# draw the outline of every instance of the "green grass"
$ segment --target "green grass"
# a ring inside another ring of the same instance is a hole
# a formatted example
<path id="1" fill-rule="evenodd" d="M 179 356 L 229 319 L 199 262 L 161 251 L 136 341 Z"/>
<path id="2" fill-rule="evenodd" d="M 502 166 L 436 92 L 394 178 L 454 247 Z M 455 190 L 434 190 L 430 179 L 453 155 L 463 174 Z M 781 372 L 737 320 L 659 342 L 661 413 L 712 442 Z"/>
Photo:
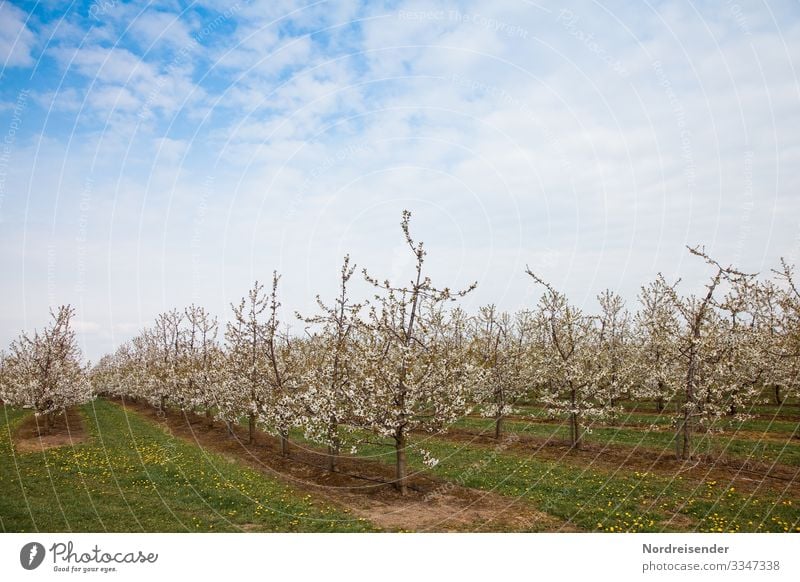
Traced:
<path id="1" fill-rule="evenodd" d="M 158 424 L 101 399 L 83 409 L 91 439 L 84 444 L 23 455 L 14 454 L 9 436 L 25 416 L 21 411 L 0 408 L 0 531 L 366 531 L 371 525 L 288 487 L 255 470 L 170 436 Z M 460 485 L 522 499 L 578 529 L 590 531 L 800 531 L 800 492 L 796 483 L 773 481 L 766 487 L 744 492 L 731 488 L 734 483 L 620 469 L 607 465 L 586 466 L 585 457 L 572 455 L 550 460 L 492 444 L 460 444 L 441 437 L 411 436 L 409 467 Z M 631 429 L 597 428 L 588 439 L 612 439 L 627 446 L 643 442 L 658 448 L 669 434 Z M 369 444 L 361 446 L 356 454 L 393 465 L 395 451 L 389 446 Z M 510 421 L 506 426 L 513 432 L 533 434 L 542 427 L 548 437 L 559 426 Z M 432 470 L 424 466 L 420 446 L 440 461 Z M 491 425 L 491 420 L 468 419 L 461 423 L 470 430 Z M 755 442 L 739 438 L 741 447 Z M 795 461 L 795 446 L 786 458 Z M 762 454 L 775 455 L 777 451 L 767 448 Z"/>
<path id="2" fill-rule="evenodd" d="M 798 429 L 798 422 L 760 419 L 753 419 L 741 422 L 725 418 L 717 424 L 714 432 L 696 433 L 693 443 L 696 454 L 706 454 L 716 457 L 800 466 L 800 441 L 792 437 Z M 671 452 L 675 449 L 675 432 L 668 417 L 652 415 L 652 427 L 611 426 L 604 424 L 589 424 L 592 433 L 585 435 L 586 442 L 602 446 L 607 445 Z M 559 423 L 545 423 L 536 421 L 544 416 L 540 409 L 526 408 L 526 412 L 530 413 L 531 420 L 506 420 L 503 425 L 506 432 L 547 439 L 569 440 L 569 428 L 566 419 Z M 494 420 L 489 418 L 469 417 L 460 420 L 453 426 L 473 432 L 490 434 L 494 429 Z"/>
<path id="3" fill-rule="evenodd" d="M 726 417 L 720 419 L 713 423 L 714 430 L 720 430 L 730 434 L 740 431 L 751 431 L 765 433 L 765 436 L 778 437 L 790 437 L 798 427 L 798 420 L 782 420 L 786 415 L 780 413 L 777 409 L 757 414 L 764 414 L 771 418 L 753 418 L 742 421 Z M 644 412 L 638 412 L 634 409 L 626 409 L 617 415 L 617 426 L 639 428 L 647 428 L 651 426 L 668 427 L 672 425 L 675 417 L 674 410 L 665 410 L 657 414 L 655 410 Z M 542 408 L 533 406 L 520 406 L 515 408 L 514 416 L 529 418 L 533 420 L 548 421 L 548 416 Z M 610 425 L 610 422 L 596 424 Z M 757 413 L 753 410 L 752 415 Z"/>
<path id="4" fill-rule="evenodd" d="M 760 434 L 764 434 L 766 438 L 737 438 L 735 433 L 696 433 L 693 443 L 696 453 L 769 463 L 776 462 L 783 464 L 796 466 L 800 465 L 800 441 L 791 438 L 791 431 L 782 436 L 777 433 L 752 430 Z M 663 426 L 656 430 L 647 430 L 643 428 L 592 426 L 591 433 L 585 436 L 585 441 L 599 445 L 609 445 L 642 448 L 654 451 L 674 451 L 675 432 L 668 426 Z M 507 420 L 504 424 L 504 431 L 535 437 L 566 441 L 569 437 L 569 426 L 565 423 L 542 423 Z M 494 420 L 471 417 L 459 421 L 453 426 L 474 432 L 490 434 L 493 430 Z M 771 421 L 759 421 L 767 424 Z"/>
<path id="5" fill-rule="evenodd" d="M 631 472 L 583 466 L 571 459 L 545 460 L 508 451 L 503 447 L 455 444 L 440 438 L 412 439 L 409 463 L 416 470 L 428 470 L 436 476 L 466 486 L 528 500 L 541 510 L 563 519 L 580 529 L 592 531 L 687 531 L 716 532 L 724 531 L 771 532 L 800 531 L 800 502 L 797 485 L 789 485 L 781 492 L 761 490 L 753 494 L 743 494 L 731 489 L 730 484 L 711 480 L 699 482 L 686 480 L 679 476 L 666 477 L 647 472 Z M 388 447 L 372 444 L 359 449 L 359 455 L 390 463 L 394 462 L 393 451 Z M 433 469 L 426 469 L 414 441 L 440 461 Z M 670 523 L 670 519 L 677 514 L 680 519 Z"/>
<path id="6" fill-rule="evenodd" d="M 18 454 L 12 448 L 10 436 L 27 413 L 0 407 L 0 532 L 63 531 L 183 532 L 188 531 L 368 531 L 371 525 L 343 511 L 301 494 L 259 472 L 172 437 L 155 424 L 104 400 L 98 400 L 82 408 L 90 438 L 88 442 L 72 447 L 66 446 L 38 453 Z"/>

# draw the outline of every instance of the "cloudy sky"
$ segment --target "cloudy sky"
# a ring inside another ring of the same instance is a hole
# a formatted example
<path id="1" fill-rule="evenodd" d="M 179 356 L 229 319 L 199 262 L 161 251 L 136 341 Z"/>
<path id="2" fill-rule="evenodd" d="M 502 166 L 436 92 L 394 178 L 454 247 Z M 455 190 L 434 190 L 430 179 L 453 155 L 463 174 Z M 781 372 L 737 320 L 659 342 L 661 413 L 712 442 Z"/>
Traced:
<path id="1" fill-rule="evenodd" d="M 703 244 L 718 259 L 750 271 L 768 271 L 783 256 L 800 263 L 800 6 L 795 2 L 708 1 L 535 3 L 525 0 L 488 2 L 208 1 L 190 2 L 0 2 L 0 345 L 47 320 L 48 306 L 73 303 L 84 352 L 93 359 L 124 341 L 162 310 L 199 302 L 224 318 L 254 279 L 266 280 L 279 270 L 286 313 L 311 310 L 315 294 L 332 294 L 343 254 L 381 278 L 406 279 L 411 263 L 398 230 L 402 208 L 413 211 L 412 230 L 428 245 L 430 274 L 444 286 L 480 285 L 465 303 L 468 310 L 491 301 L 509 310 L 534 305 L 539 292 L 523 272 L 526 263 L 589 310 L 599 292 L 609 286 L 633 301 L 640 286 L 660 271 L 670 278 L 683 277 L 686 292 L 699 288 L 708 273 L 685 245 Z"/>

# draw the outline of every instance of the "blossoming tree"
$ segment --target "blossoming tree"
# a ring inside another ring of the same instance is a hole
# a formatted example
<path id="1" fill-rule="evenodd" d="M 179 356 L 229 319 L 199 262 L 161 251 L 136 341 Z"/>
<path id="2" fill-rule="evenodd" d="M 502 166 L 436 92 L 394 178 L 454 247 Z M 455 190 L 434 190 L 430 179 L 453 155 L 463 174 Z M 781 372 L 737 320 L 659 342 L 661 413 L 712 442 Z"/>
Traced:
<path id="1" fill-rule="evenodd" d="M 532 361 L 529 352 L 530 337 L 532 333 L 532 316 L 526 311 L 522 311 L 513 316 L 505 312 L 498 313 L 495 305 L 488 305 L 480 308 L 478 315 L 472 319 L 471 335 L 473 342 L 472 349 L 478 366 L 484 370 L 484 380 L 477 388 L 476 400 L 481 404 L 481 413 L 486 417 L 494 419 L 495 425 L 494 435 L 497 440 L 501 437 L 503 421 L 507 415 L 512 413 L 514 404 L 525 394 L 532 378 L 537 375 L 530 365 Z"/>
<path id="2" fill-rule="evenodd" d="M 448 288 L 438 289 L 424 272 L 426 252 L 423 243 L 415 241 L 410 234 L 410 212 L 403 211 L 401 226 L 405 241 L 415 260 L 414 278 L 404 286 L 397 286 L 387 280 L 381 281 L 363 271 L 366 280 L 376 288 L 375 303 L 370 305 L 366 338 L 362 392 L 371 396 L 364 401 L 359 424 L 393 440 L 396 454 L 396 488 L 404 495 L 407 491 L 407 472 L 406 451 L 408 435 L 411 431 L 430 432 L 443 430 L 466 410 L 478 371 L 471 363 L 466 350 L 453 349 L 446 330 L 448 319 L 444 305 L 462 297 L 475 288 L 475 283 L 462 291 L 453 292 Z"/>
<path id="3" fill-rule="evenodd" d="M 583 423 L 609 416 L 612 395 L 608 362 L 598 356 L 599 334 L 595 319 L 569 303 L 565 295 L 527 269 L 527 273 L 539 284 L 545 287 L 545 291 L 540 300 L 536 318 L 539 331 L 539 377 L 542 384 L 541 401 L 548 413 L 554 415 L 567 415 L 570 423 L 570 440 L 572 448 L 581 449 L 586 428 Z"/>
<path id="4" fill-rule="evenodd" d="M 328 470 L 337 472 L 337 463 L 343 439 L 342 425 L 349 425 L 358 414 L 358 404 L 364 395 L 357 392 L 359 386 L 364 386 L 361 379 L 362 369 L 358 336 L 363 327 L 359 315 L 362 305 L 354 302 L 348 297 L 348 284 L 357 266 L 351 266 L 349 255 L 344 258 L 340 274 L 339 292 L 332 305 L 326 305 L 318 295 L 316 299 L 320 314 L 310 317 L 297 316 L 303 321 L 320 329 L 309 338 L 308 363 L 307 370 L 302 378 L 303 388 L 301 392 L 302 406 L 309 416 L 305 428 L 306 436 L 325 443 L 328 448 Z"/>
<path id="5" fill-rule="evenodd" d="M 71 306 L 65 305 L 51 312 L 52 322 L 41 331 L 36 331 L 31 335 L 23 331 L 18 338 L 11 343 L 8 356 L 4 360 L 1 399 L 11 405 L 32 409 L 38 417 L 42 417 L 44 422 L 41 430 L 45 435 L 50 432 L 53 416 L 64 412 L 66 408 L 84 403 L 91 398 L 91 387 L 86 369 L 81 361 L 81 355 L 71 323 L 75 312 Z"/>

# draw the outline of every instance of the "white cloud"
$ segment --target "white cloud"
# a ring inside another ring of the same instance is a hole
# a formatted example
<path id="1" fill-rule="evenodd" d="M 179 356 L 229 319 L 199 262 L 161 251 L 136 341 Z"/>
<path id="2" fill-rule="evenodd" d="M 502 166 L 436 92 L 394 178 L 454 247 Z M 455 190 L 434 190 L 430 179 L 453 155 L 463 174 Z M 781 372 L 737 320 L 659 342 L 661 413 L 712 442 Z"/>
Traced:
<path id="1" fill-rule="evenodd" d="M 6 67 L 28 67 L 34 64 L 31 53 L 36 41 L 35 36 L 27 26 L 27 16 L 25 12 L 12 4 L 7 0 L 3 0 L 0 4 L 0 64 Z"/>
<path id="2" fill-rule="evenodd" d="M 145 54 L 161 44 L 177 49 L 192 49 L 196 44 L 186 23 L 180 19 L 180 15 L 175 13 L 154 11 L 140 12 L 130 26 L 131 33 L 145 52 Z"/>
<path id="3" fill-rule="evenodd" d="M 401 208 L 414 210 L 414 230 L 429 245 L 433 278 L 455 286 L 478 278 L 474 303 L 496 301 L 509 310 L 533 303 L 536 292 L 521 272 L 527 262 L 592 310 L 597 292 L 611 286 L 632 299 L 641 284 L 658 272 L 702 282 L 703 268 L 690 260 L 683 245 L 703 242 L 724 261 L 762 272 L 782 255 L 799 256 L 800 156 L 797 63 L 800 52 L 800 28 L 796 18 L 769 19 L 757 7 L 743 4 L 746 28 L 724 8 L 699 14 L 680 2 L 604 11 L 582 4 L 570 28 L 553 13 L 521 3 L 442 3 L 442 17 L 400 17 L 400 11 L 429 10 L 430 3 L 409 2 L 387 8 L 373 2 L 357 13 L 350 2 L 330 16 L 328 3 L 307 9 L 288 2 L 244 3 L 232 17 L 237 25 L 218 29 L 201 56 L 213 66 L 199 91 L 194 59 L 172 68 L 168 50 L 142 54 L 135 46 L 107 48 L 118 40 L 105 25 L 80 47 L 74 30 L 53 51 L 65 68 L 72 62 L 62 109 L 73 109 L 85 99 L 89 115 L 111 122 L 105 132 L 77 133 L 65 153 L 63 137 L 51 136 L 36 148 L 17 148 L 7 187 L 33 193 L 31 222 L 4 230 L 2 265 L 27 265 L 25 289 L 46 288 L 48 243 L 58 250 L 57 288 L 85 303 L 81 316 L 125 336 L 141 327 L 111 322 L 148 321 L 159 310 L 198 300 L 225 317 L 230 302 L 274 268 L 283 270 L 286 313 L 312 303 L 314 294 L 332 291 L 342 253 L 379 275 L 404 274 L 397 225 Z M 172 24 L 179 33 L 168 33 L 172 14 L 146 11 L 136 32 L 140 49 L 159 37 L 174 44 L 201 24 L 195 14 Z M 75 238 L 86 175 L 95 179 L 85 256 Z M 24 298 L 19 282 L 4 281 L 0 320 L 12 319 Z M 358 26 L 309 35 L 354 17 L 368 19 Z M 85 294 L 74 294 L 80 261 L 85 261 Z M 12 222 L 23 217 L 23 205 L 5 201 Z M 44 293 L 29 295 L 30 310 L 44 302 Z M 124 25 L 135 12 L 127 10 L 111 15 Z M 13 245 L 27 228 L 27 248 Z M 182 127 L 175 117 L 181 111 L 190 121 Z M 526 32 L 509 34 L 502 22 Z M 625 74 L 611 65 L 619 59 Z"/>
<path id="4" fill-rule="evenodd" d="M 129 50 L 120 47 L 108 48 L 90 45 L 85 47 L 75 48 L 58 47 L 51 50 L 52 54 L 64 67 L 78 73 L 90 81 L 110 83 L 127 83 L 139 78 L 155 76 L 155 69 Z"/>

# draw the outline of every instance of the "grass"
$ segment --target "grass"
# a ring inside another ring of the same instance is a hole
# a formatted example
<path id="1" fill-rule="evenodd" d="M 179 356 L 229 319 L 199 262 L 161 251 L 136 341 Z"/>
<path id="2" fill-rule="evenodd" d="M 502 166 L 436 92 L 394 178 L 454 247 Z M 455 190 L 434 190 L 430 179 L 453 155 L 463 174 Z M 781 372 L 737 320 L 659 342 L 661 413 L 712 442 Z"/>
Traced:
<path id="1" fill-rule="evenodd" d="M 741 431 L 754 431 L 763 432 L 767 435 L 778 436 L 791 436 L 798 426 L 798 420 L 785 419 L 789 413 L 783 414 L 788 409 L 773 407 L 769 409 L 764 408 L 762 412 L 751 410 L 747 411 L 750 415 L 760 414 L 769 418 L 750 418 L 746 420 L 737 420 L 732 417 L 724 417 L 713 423 L 713 428 L 718 431 L 735 433 Z M 638 411 L 634 408 L 625 408 L 617 417 L 616 426 L 639 428 L 647 428 L 651 426 L 662 427 L 668 427 L 673 424 L 675 417 L 675 411 L 666 409 L 659 413 L 654 410 L 650 411 Z M 546 412 L 540 407 L 527 405 L 515 407 L 515 416 L 542 422 L 558 423 L 558 420 L 549 420 Z M 612 425 L 610 422 L 596 424 Z M 796 410 L 790 409 L 796 417 Z"/>
<path id="2" fill-rule="evenodd" d="M 317 501 L 255 471 L 172 437 L 158 426 L 102 399 L 82 408 L 90 440 L 83 444 L 20 455 L 12 447 L 11 435 L 27 413 L 7 408 L 0 408 L 0 530 L 7 532 L 50 531 L 178 532 L 263 531 L 368 531 L 371 525 L 339 509 Z"/>
<path id="3" fill-rule="evenodd" d="M 775 462 L 795 466 L 800 465 L 800 441 L 792 442 L 790 432 L 782 437 L 775 435 L 779 433 L 759 433 L 757 437 L 739 438 L 732 434 L 696 434 L 693 445 L 697 454 L 705 454 L 770 463 Z M 623 427 L 593 426 L 590 434 L 585 436 L 585 442 L 600 445 L 609 445 L 649 449 L 655 451 L 674 451 L 675 441 L 675 432 L 668 427 L 663 427 L 659 430 L 649 430 Z M 504 430 L 510 433 L 522 434 L 545 439 L 569 440 L 569 427 L 566 423 L 551 424 L 506 420 L 504 424 Z M 470 417 L 460 421 L 453 426 L 478 433 L 492 434 L 494 420 Z M 761 438 L 760 434 L 766 434 L 765 438 Z"/>
<path id="4" fill-rule="evenodd" d="M 85 444 L 22 455 L 15 454 L 9 438 L 26 413 L 5 408 L 0 420 L 0 530 L 11 531 L 367 531 L 370 525 L 338 509 L 290 488 L 257 471 L 170 436 L 158 424 L 100 399 L 82 409 L 91 438 Z M 703 478 L 619 469 L 607 463 L 589 464 L 584 456 L 566 454 L 558 458 L 544 458 L 499 444 L 456 443 L 446 437 L 412 436 L 408 463 L 413 470 L 428 471 L 446 481 L 523 500 L 583 531 L 800 532 L 800 495 L 795 482 L 766 481 L 752 484 L 747 491 L 736 490 L 737 483 L 709 475 Z M 590 442 L 612 442 L 624 446 L 669 446 L 670 433 L 600 426 L 589 436 Z M 725 438 L 740 455 L 763 445 L 760 454 L 798 465 L 797 445 L 791 444 L 782 451 L 771 448 L 777 443 Z M 505 423 L 509 433 L 549 436 L 557 429 L 559 438 L 567 437 L 563 427 L 518 421 Z M 356 454 L 393 465 L 395 456 L 391 446 L 368 444 L 361 446 Z M 489 427 L 492 421 L 470 418 L 462 421 L 461 427 L 476 430 Z M 420 447 L 440 461 L 432 470 L 425 467 Z"/>
<path id="5" fill-rule="evenodd" d="M 616 532 L 623 531 L 648 532 L 675 531 L 724 532 L 800 532 L 800 502 L 796 485 L 787 485 L 783 490 L 761 489 L 748 493 L 738 492 L 727 483 L 711 480 L 689 481 L 679 476 L 666 477 L 647 472 L 625 472 L 581 465 L 569 459 L 545 460 L 508 451 L 499 446 L 453 444 L 441 438 L 427 438 L 422 442 L 413 440 L 408 463 L 416 470 L 425 470 L 418 447 L 428 450 L 440 462 L 430 471 L 435 475 L 458 484 L 530 501 L 543 511 L 561 518 L 583 530 Z M 362 447 L 358 454 L 389 463 L 394 462 L 393 452 L 386 447 L 373 444 Z"/>

